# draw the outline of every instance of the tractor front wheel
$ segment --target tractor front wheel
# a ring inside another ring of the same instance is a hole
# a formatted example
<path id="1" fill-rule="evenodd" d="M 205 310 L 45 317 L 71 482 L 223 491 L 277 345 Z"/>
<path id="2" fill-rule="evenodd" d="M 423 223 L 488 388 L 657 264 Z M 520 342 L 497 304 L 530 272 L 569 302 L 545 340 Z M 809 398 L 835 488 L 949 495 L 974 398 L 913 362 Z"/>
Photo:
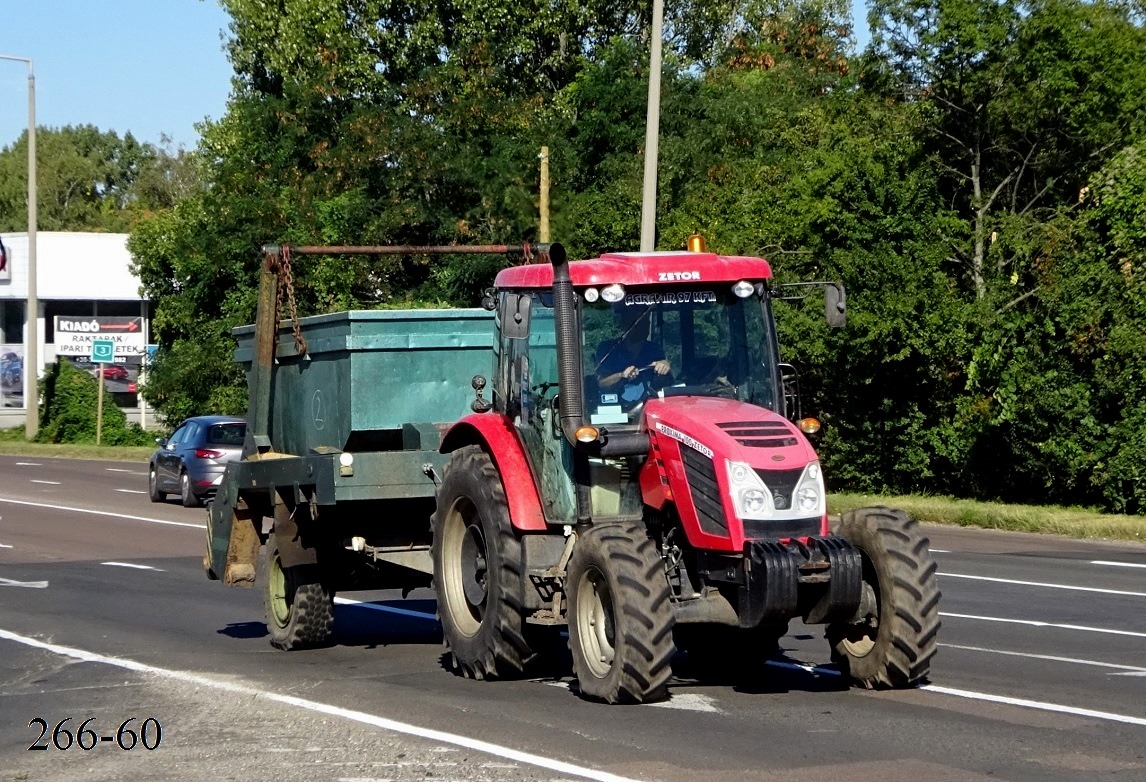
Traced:
<path id="1" fill-rule="evenodd" d="M 900 511 L 882 507 L 856 509 L 843 514 L 837 532 L 860 550 L 862 565 L 862 596 L 860 609 L 853 621 L 828 624 L 827 636 L 832 646 L 832 658 L 857 685 L 870 689 L 913 687 L 923 682 L 929 673 L 931 659 L 935 653 L 940 622 L 938 609 L 940 597 L 935 565 L 929 550 L 930 542 L 917 521 Z"/>
<path id="2" fill-rule="evenodd" d="M 613 703 L 642 703 L 665 699 L 674 651 L 670 590 L 657 549 L 641 525 L 620 523 L 594 526 L 578 538 L 568 566 L 566 584 L 569 607 L 569 644 L 581 693 L 588 698 Z"/>
<path id="3" fill-rule="evenodd" d="M 266 619 L 271 645 L 287 651 L 322 645 L 328 641 L 333 629 L 334 617 L 334 592 L 323 583 L 316 565 L 283 566 L 273 533 L 266 543 L 259 561 L 259 580 L 263 586 Z"/>
<path id="4" fill-rule="evenodd" d="M 522 544 L 511 523 L 503 485 L 490 456 L 475 445 L 455 450 L 446 466 L 437 495 L 437 508 L 432 520 L 433 581 L 444 638 L 458 672 L 473 679 L 490 679 L 520 674 L 532 653 L 524 637 L 523 560 Z"/>

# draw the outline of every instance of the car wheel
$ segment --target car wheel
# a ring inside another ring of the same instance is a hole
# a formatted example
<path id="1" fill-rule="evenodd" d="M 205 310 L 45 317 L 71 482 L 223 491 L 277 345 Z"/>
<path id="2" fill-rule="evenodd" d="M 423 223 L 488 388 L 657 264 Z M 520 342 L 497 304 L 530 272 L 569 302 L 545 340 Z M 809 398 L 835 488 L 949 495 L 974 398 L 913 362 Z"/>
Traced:
<path id="1" fill-rule="evenodd" d="M 167 498 L 167 493 L 159 490 L 158 485 L 158 477 L 156 468 L 153 464 L 149 469 L 148 487 L 150 500 L 156 503 L 165 502 Z"/>
<path id="2" fill-rule="evenodd" d="M 201 500 L 193 493 L 191 482 L 188 473 L 184 470 L 181 474 L 180 478 L 181 498 L 184 507 L 201 507 Z"/>

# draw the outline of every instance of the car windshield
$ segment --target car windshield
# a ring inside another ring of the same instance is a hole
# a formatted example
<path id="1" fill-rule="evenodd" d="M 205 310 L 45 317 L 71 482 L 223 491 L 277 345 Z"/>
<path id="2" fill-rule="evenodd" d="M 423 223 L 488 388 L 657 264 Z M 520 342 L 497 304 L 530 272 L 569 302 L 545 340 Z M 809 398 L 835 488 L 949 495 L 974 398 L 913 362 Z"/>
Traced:
<path id="1" fill-rule="evenodd" d="M 636 424 L 645 399 L 677 395 L 710 396 L 738 399 L 773 410 L 777 409 L 774 344 L 766 316 L 766 304 L 756 295 L 738 299 L 731 291 L 659 288 L 651 290 L 630 289 L 624 300 L 612 304 L 601 301 L 583 303 L 582 322 L 586 411 L 592 424 Z"/>
<path id="2" fill-rule="evenodd" d="M 245 423 L 231 422 L 212 425 L 207 429 L 206 438 L 206 443 L 212 445 L 235 446 L 242 446 L 245 434 Z"/>

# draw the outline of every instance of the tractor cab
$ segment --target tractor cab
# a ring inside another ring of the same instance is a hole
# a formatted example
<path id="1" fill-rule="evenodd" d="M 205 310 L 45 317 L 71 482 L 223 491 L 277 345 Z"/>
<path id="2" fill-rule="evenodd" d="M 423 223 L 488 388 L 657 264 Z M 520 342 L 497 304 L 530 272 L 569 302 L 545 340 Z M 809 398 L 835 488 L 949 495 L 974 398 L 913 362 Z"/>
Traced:
<path id="1" fill-rule="evenodd" d="M 493 383 L 493 406 L 519 433 L 549 524 L 568 524 L 605 519 L 641 519 L 651 510 L 674 509 L 693 545 L 737 552 L 748 538 L 820 534 L 826 525 L 823 485 L 814 451 L 791 417 L 799 405 L 785 389 L 771 304 L 775 292 L 770 265 L 762 259 L 697 252 L 618 253 L 566 264 L 559 245 L 549 251 L 553 262 L 503 269 L 496 279 L 497 373 Z"/>

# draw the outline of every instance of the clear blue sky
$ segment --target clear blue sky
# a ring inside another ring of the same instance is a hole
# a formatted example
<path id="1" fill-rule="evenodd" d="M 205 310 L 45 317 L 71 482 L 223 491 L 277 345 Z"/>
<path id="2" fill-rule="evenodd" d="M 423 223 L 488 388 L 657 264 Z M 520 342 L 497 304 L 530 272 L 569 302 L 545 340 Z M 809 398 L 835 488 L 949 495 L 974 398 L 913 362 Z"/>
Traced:
<path id="1" fill-rule="evenodd" d="M 194 125 L 206 117 L 218 120 L 224 113 L 230 89 L 231 69 L 222 49 L 222 35 L 230 19 L 214 0 L 0 0 L 0 54 L 32 58 L 36 77 L 36 117 L 38 127 L 89 124 L 124 135 L 128 130 L 139 140 L 158 144 L 164 132 L 178 145 L 194 148 L 198 138 Z M 0 60 L 0 147 L 10 146 L 28 126 L 26 64 Z"/>
<path id="2" fill-rule="evenodd" d="M 207 117 L 217 120 L 223 116 L 230 89 L 231 68 L 222 50 L 221 36 L 230 19 L 214 0 L 0 0 L 0 54 L 31 57 L 35 67 L 37 125 L 41 127 L 92 124 L 104 131 L 113 130 L 121 136 L 130 131 L 138 140 L 158 144 L 162 133 L 170 136 L 175 145 L 193 148 L 199 139 L 194 125 Z M 27 67 L 22 63 L 0 61 L 0 147 L 12 145 L 27 127 Z M 864 0 L 853 0 L 858 46 L 867 44 Z"/>

